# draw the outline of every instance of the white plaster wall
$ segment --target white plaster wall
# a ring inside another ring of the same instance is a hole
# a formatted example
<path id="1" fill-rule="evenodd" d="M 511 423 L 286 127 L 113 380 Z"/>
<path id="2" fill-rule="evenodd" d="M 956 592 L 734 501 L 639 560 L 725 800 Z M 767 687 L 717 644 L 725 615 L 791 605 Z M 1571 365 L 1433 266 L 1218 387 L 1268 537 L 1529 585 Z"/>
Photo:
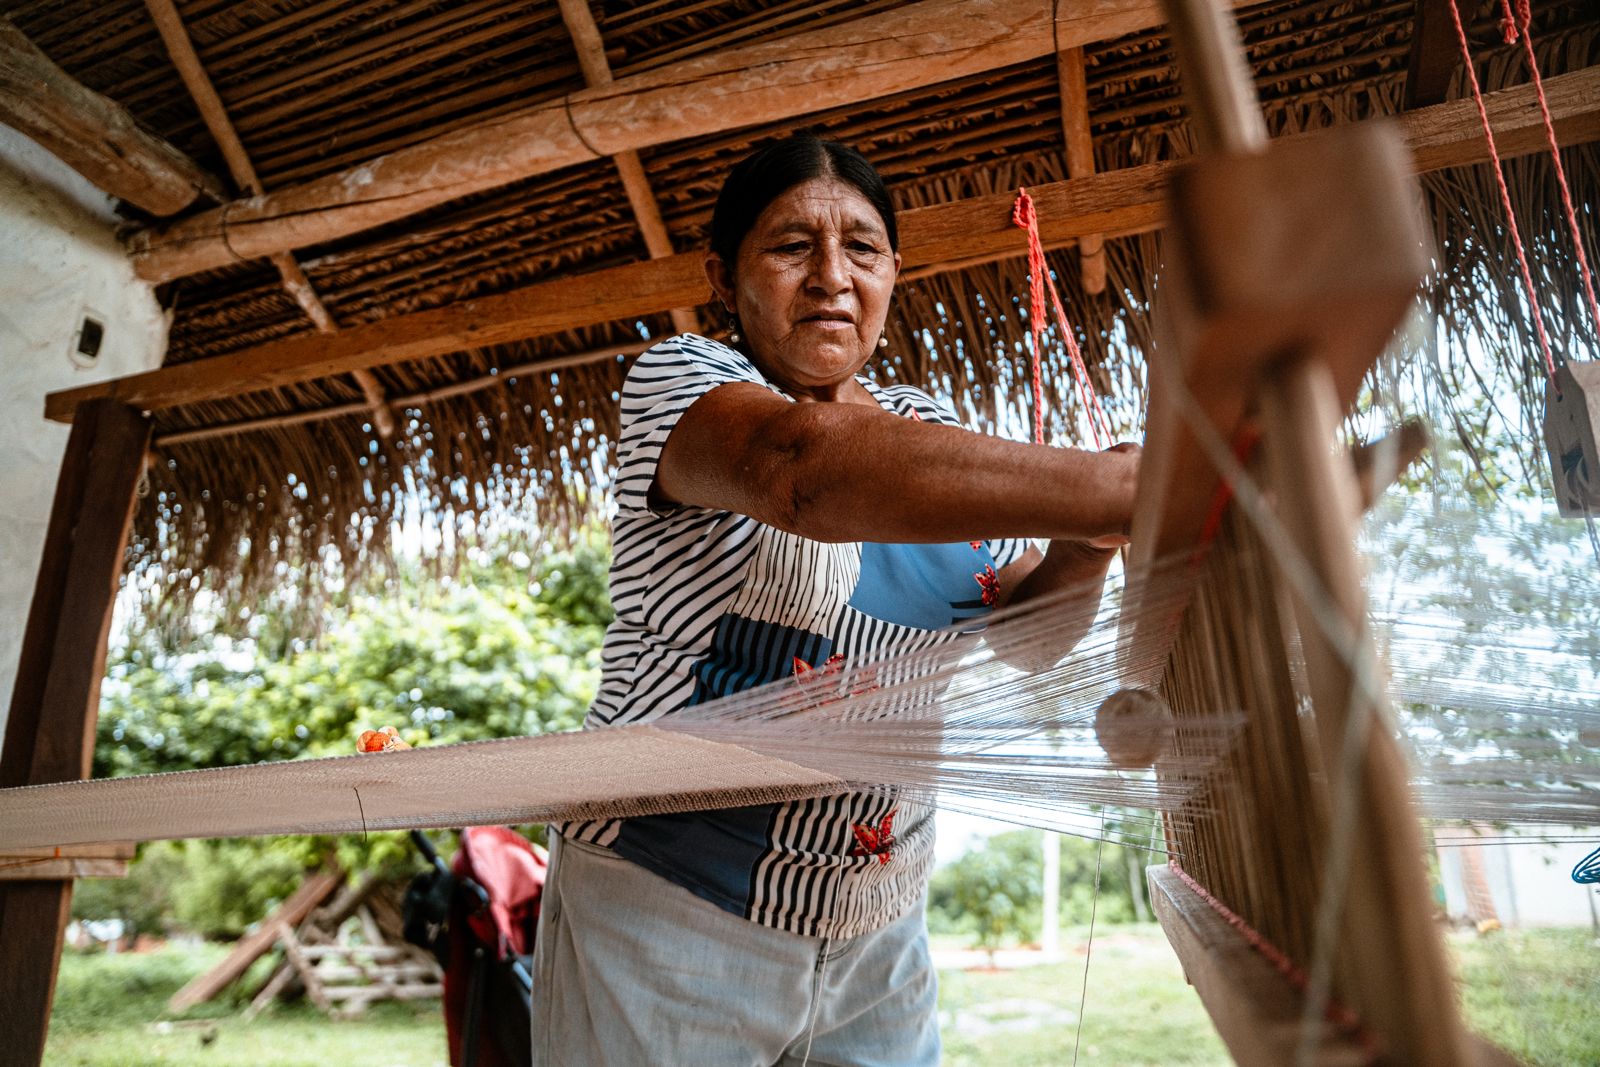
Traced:
<path id="1" fill-rule="evenodd" d="M 1493 850 L 1503 854 L 1498 865 L 1490 864 L 1491 887 L 1497 906 L 1509 912 L 1517 925 L 1527 927 L 1554 926 L 1590 926 L 1595 912 L 1591 907 L 1597 891 L 1596 886 L 1576 884 L 1571 877 L 1572 870 L 1595 846 L 1594 842 L 1564 843 L 1503 847 Z M 1529 828 L 1523 832 L 1539 833 L 1536 828 Z M 1575 833 L 1564 828 L 1554 833 Z"/>
<path id="2" fill-rule="evenodd" d="M 44 398 L 47 392 L 158 367 L 166 347 L 167 323 L 149 284 L 136 279 L 124 250 L 115 239 L 111 199 L 28 138 L 0 124 L 0 441 L 9 442 L 10 453 L 0 458 L 0 737 L 9 710 L 21 641 L 68 427 L 42 418 Z M 79 368 L 69 357 L 86 311 L 105 325 L 105 335 L 95 368 Z"/>
<path id="3" fill-rule="evenodd" d="M 1600 887 L 1578 884 L 1571 879 L 1571 871 L 1596 845 L 1591 841 L 1557 842 L 1530 842 L 1515 844 L 1490 844 L 1481 847 L 1485 875 L 1498 918 L 1507 927 L 1590 926 L 1600 911 Z M 1461 861 L 1463 847 L 1438 848 L 1441 878 L 1445 890 L 1447 910 L 1453 919 L 1464 920 L 1468 913 Z M 1575 834 L 1572 829 L 1525 825 L 1487 831 L 1495 836 L 1556 837 Z"/>

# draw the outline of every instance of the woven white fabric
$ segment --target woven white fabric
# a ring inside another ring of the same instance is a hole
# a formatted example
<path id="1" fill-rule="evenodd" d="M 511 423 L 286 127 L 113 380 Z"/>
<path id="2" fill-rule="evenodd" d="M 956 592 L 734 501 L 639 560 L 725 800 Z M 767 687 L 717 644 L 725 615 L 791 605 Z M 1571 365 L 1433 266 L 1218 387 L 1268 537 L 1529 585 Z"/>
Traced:
<path id="1" fill-rule="evenodd" d="M 302 833 L 313 834 L 620 817 L 766 803 L 838 792 L 845 785 L 839 778 L 731 744 L 703 740 L 645 725 L 362 755 L 25 787 L 4 791 L 0 806 L 0 851 L 81 843 Z"/>

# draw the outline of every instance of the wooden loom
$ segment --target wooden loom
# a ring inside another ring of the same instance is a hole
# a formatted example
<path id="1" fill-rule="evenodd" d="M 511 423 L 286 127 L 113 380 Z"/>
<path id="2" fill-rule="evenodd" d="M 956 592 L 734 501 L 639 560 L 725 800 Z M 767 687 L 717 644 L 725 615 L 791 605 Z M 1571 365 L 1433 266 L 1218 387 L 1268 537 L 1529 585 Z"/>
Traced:
<path id="1" fill-rule="evenodd" d="M 1250 712 L 1252 723 L 1230 779 L 1171 832 L 1171 844 L 1197 882 L 1303 969 L 1331 958 L 1331 995 L 1361 1026 L 1319 1030 L 1315 1062 L 1358 1062 L 1371 1057 L 1358 1034 L 1373 1034 L 1391 1062 L 1458 1063 L 1470 1060 L 1423 887 L 1416 817 L 1406 797 L 1401 757 L 1383 729 L 1365 729 L 1353 815 L 1340 819 L 1339 755 L 1347 724 L 1383 719 L 1358 682 L 1371 664 L 1350 665 L 1350 641 L 1326 636 L 1316 608 L 1333 604 L 1351 634 L 1359 631 L 1363 603 L 1349 544 L 1356 514 L 1350 475 L 1329 451 L 1339 416 L 1411 298 L 1425 264 L 1403 177 L 1412 163 L 1393 137 L 1365 126 L 1311 137 L 1268 153 L 1225 18 L 1205 4 L 1173 5 L 1173 32 L 1184 52 L 1196 122 L 1215 152 L 1176 179 L 1168 211 L 1175 339 L 1155 368 L 1146 474 L 1136 526 L 1135 573 L 1172 553 L 1209 544 L 1184 618 L 1144 622 L 1134 640 L 1171 643 L 1175 653 L 1161 687 L 1179 717 L 1226 703 Z M 216 360 L 50 398 L 54 417 L 76 417 L 28 635 L 10 731 L 28 743 L 6 744 L 0 787 L 84 776 L 94 731 L 75 719 L 66 730 L 37 730 L 46 714 L 94 706 L 131 496 L 150 425 L 120 400 L 150 409 L 215 390 L 295 380 L 461 344 L 469 334 L 451 312 L 428 319 L 436 332 L 407 350 L 380 325 L 336 343 L 317 337 L 255 360 Z M 1293 1062 L 1303 998 L 1204 898 L 1173 872 L 1156 871 L 1152 893 L 1177 950 L 1235 1056 L 1247 1064 Z M 0 891 L 0 938 L 9 965 L 0 976 L 0 1018 L 19 1063 L 40 1057 L 54 955 L 70 883 L 34 879 Z M 1212 531 L 1222 477 L 1201 453 L 1189 406 L 1203 413 L 1220 438 L 1243 453 L 1261 433 L 1260 460 L 1317 580 L 1318 595 L 1290 604 L 1252 525 L 1231 513 Z M 1009 230 L 1003 203 L 927 208 L 924 218 L 964 237 L 963 251 L 985 235 L 965 224 L 978 217 L 996 233 Z M 1329 868 L 1348 889 L 1333 953 L 1319 950 L 1316 921 Z M 1054 212 L 1066 235 L 1114 228 L 1071 208 L 1070 196 Z M 678 269 L 681 301 L 700 285 L 685 261 L 629 270 L 628 279 Z M 1140 226 L 1162 216 L 1149 175 L 1139 189 Z M 1303 689 L 1315 708 L 1316 736 L 1305 735 L 1294 709 Z M 1284 632 L 1292 618 L 1307 665 L 1302 686 Z M 1331 856 L 1340 827 L 1355 827 L 1347 861 Z M 636 302 L 659 300 L 662 286 L 619 286 Z M 554 282 L 551 293 L 596 286 L 584 277 Z M 502 327 L 529 309 L 505 300 Z"/>
<path id="2" fill-rule="evenodd" d="M 1332 448 L 1363 378 L 1401 321 L 1428 267 L 1427 246 L 1413 208 L 1406 153 L 1394 131 L 1377 124 L 1339 130 L 1314 142 L 1270 147 L 1232 19 L 1211 0 L 1168 0 L 1189 110 L 1203 153 L 1172 181 L 1167 245 L 1170 342 L 1153 361 L 1149 424 L 1130 568 L 1133 641 L 1173 642 L 1160 691 L 1174 713 L 1178 746 L 1186 717 L 1223 707 L 1244 712 L 1247 725 L 1222 777 L 1205 788 L 1190 817 L 1169 822 L 1168 846 L 1181 863 L 1148 872 L 1155 911 L 1230 1051 L 1241 1064 L 1352 1063 L 1456 1064 L 1510 1062 L 1463 1028 L 1426 881 L 1420 825 L 1365 628 L 1366 603 L 1353 542 L 1361 510 L 1354 468 Z M 1181 618 L 1141 618 L 1137 605 L 1155 560 L 1193 551 L 1192 595 Z M 1265 481 L 1277 505 L 1264 515 L 1260 496 L 1226 507 L 1246 466 Z"/>

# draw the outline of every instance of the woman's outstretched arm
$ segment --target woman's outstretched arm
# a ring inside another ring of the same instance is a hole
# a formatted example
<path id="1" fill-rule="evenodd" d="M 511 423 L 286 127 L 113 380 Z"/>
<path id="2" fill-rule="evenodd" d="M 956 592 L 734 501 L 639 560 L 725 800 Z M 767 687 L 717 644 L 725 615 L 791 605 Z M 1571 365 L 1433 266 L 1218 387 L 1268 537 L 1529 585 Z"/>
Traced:
<path id="1" fill-rule="evenodd" d="M 1123 537 L 1131 519 L 1138 466 L 1137 450 L 1095 452 L 1021 444 L 953 427 L 905 419 L 873 405 L 842 402 L 791 402 L 753 383 L 729 383 L 708 391 L 681 416 L 663 448 L 651 494 L 658 502 L 694 505 L 736 512 L 811 540 L 928 543 L 1007 537 L 1078 541 Z"/>

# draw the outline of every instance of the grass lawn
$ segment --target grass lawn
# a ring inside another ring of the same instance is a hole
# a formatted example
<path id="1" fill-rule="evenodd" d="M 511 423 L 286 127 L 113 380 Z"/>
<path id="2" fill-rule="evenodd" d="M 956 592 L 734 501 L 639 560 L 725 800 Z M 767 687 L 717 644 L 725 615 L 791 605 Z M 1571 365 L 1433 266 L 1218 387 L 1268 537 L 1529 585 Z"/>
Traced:
<path id="1" fill-rule="evenodd" d="M 331 1022 L 307 1005 L 280 1008 L 248 1024 L 238 1016 L 243 1004 L 221 1000 L 171 1020 L 164 1013 L 165 1000 L 183 983 L 221 958 L 223 949 L 170 947 L 154 954 L 64 956 L 45 1062 L 52 1067 L 118 1067 L 151 1064 L 198 1067 L 444 1067 L 443 1025 L 436 1003 L 376 1006 L 361 1020 Z M 1470 1023 L 1527 1063 L 1540 1067 L 1600 1064 L 1600 949 L 1584 929 L 1452 936 Z M 1117 926 L 1096 930 L 1078 1062 L 1114 1065 L 1218 1065 L 1230 1062 L 1160 932 L 1154 926 Z M 1079 951 L 1059 963 L 1009 969 L 942 970 L 940 1009 L 947 1064 L 957 1067 L 1047 1067 L 1072 1063 L 1084 958 Z M 1065 939 L 1081 949 L 1080 930 Z"/>
<path id="2" fill-rule="evenodd" d="M 1137 1067 L 1161 1065 L 1223 1065 L 1231 1062 L 1165 938 L 1155 926 L 1098 927 L 1089 968 L 1078 1063 Z M 1064 931 L 1063 943 L 1076 948 L 1064 962 L 1002 971 L 942 971 L 940 1004 L 946 1063 L 955 1067 L 1049 1067 L 1072 1064 L 1080 1000 L 1084 987 L 1083 930 Z"/>

